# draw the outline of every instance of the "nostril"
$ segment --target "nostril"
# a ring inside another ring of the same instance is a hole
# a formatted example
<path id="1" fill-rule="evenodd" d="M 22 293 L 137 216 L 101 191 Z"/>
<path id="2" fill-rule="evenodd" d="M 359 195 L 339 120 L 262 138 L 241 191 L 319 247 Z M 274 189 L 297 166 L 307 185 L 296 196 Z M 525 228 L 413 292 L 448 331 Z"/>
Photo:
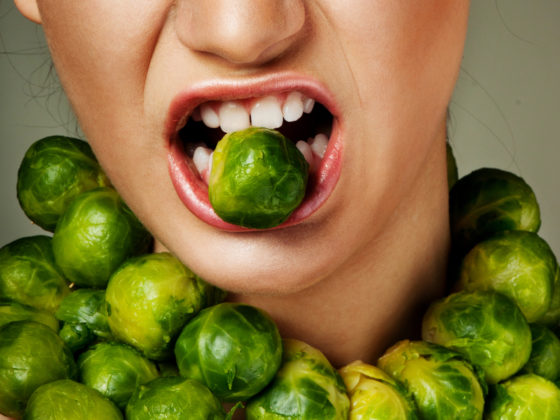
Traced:
<path id="1" fill-rule="evenodd" d="M 282 0 L 209 0 L 205 1 L 195 0 L 181 0 L 177 2 L 176 23 L 176 32 L 182 43 L 194 51 L 208 53 L 222 58 L 234 64 L 251 64 L 267 62 L 280 55 L 295 42 L 305 23 L 306 14 L 301 0 L 286 1 Z"/>

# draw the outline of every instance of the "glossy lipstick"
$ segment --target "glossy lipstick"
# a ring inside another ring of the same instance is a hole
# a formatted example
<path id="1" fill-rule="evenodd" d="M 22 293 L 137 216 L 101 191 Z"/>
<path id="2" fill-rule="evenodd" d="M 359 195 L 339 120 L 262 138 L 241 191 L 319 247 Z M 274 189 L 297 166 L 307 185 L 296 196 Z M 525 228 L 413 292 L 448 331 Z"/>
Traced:
<path id="1" fill-rule="evenodd" d="M 199 104 L 210 101 L 239 100 L 294 91 L 300 92 L 322 104 L 333 116 L 332 129 L 326 152 L 317 171 L 310 175 L 304 200 L 285 222 L 271 229 L 277 229 L 295 225 L 305 220 L 321 207 L 326 201 L 334 189 L 340 176 L 342 151 L 342 121 L 335 102 L 331 94 L 323 85 L 312 79 L 291 73 L 248 80 L 221 81 L 201 83 L 177 95 L 173 100 L 169 108 L 165 135 L 168 140 L 168 164 L 170 177 L 178 196 L 188 209 L 201 220 L 210 225 L 222 230 L 235 232 L 256 231 L 256 229 L 251 229 L 224 222 L 214 211 L 208 199 L 208 188 L 202 180 L 192 160 L 186 155 L 183 144 L 178 134 L 179 127 Z"/>

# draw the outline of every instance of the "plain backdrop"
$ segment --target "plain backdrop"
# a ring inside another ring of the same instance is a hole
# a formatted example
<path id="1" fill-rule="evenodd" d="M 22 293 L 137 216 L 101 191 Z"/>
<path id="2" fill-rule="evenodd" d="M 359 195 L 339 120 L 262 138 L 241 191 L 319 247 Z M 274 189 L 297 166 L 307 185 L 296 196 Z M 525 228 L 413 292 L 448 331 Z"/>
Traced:
<path id="1" fill-rule="evenodd" d="M 540 203 L 543 223 L 540 232 L 560 257 L 560 191 L 558 171 L 560 150 L 560 0 L 473 0 L 466 48 L 460 76 L 450 108 L 451 122 L 449 130 L 461 176 L 483 166 L 506 169 L 523 177 L 533 188 Z M 52 72 L 41 28 L 21 17 L 10 0 L 0 0 L 0 246 L 20 237 L 45 233 L 30 223 L 19 207 L 16 197 L 17 169 L 27 147 L 35 140 L 53 134 L 79 135 L 79 131 Z"/>

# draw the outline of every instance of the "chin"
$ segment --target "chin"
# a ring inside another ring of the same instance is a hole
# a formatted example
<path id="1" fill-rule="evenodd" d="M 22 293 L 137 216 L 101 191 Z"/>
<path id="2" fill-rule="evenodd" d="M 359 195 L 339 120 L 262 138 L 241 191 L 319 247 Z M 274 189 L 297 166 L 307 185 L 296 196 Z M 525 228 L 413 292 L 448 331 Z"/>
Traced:
<path id="1" fill-rule="evenodd" d="M 290 228 L 261 232 L 251 232 L 237 233 L 218 231 L 202 236 L 198 239 L 192 235 L 182 244 L 175 235 L 175 241 L 164 247 L 160 244 L 156 245 L 155 252 L 162 251 L 167 249 L 175 255 L 185 264 L 202 278 L 214 285 L 232 293 L 248 295 L 287 295 L 300 292 L 314 285 L 326 276 L 336 265 L 334 259 L 339 258 L 337 252 L 329 255 L 324 250 L 329 248 L 316 238 L 311 242 L 312 235 L 304 224 Z"/>

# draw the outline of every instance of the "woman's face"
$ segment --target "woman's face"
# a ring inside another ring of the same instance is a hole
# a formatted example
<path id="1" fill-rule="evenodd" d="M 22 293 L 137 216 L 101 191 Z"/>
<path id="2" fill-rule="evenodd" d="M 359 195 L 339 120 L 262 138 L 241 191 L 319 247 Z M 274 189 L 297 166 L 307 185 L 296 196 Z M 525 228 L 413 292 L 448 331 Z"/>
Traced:
<path id="1" fill-rule="evenodd" d="M 468 0 L 209 0 L 119 0 L 36 0 L 58 74 L 86 136 L 118 191 L 159 241 L 204 278 L 228 290 L 256 293 L 284 293 L 298 291 L 330 275 L 376 243 L 422 178 L 434 153 L 443 154 L 443 135 L 445 116 L 461 59 L 468 12 Z M 280 111 L 291 120 L 301 113 L 298 95 L 316 100 L 315 110 L 325 107 L 332 116 L 325 127 L 318 111 L 308 115 L 310 122 L 291 128 L 293 140 L 305 140 L 324 130 L 331 136 L 323 161 L 315 170 L 308 198 L 286 227 L 258 232 L 233 231 L 214 217 L 207 202 L 205 187 L 185 147 L 222 134 L 219 128 L 196 131 L 189 126 L 178 136 L 179 126 L 202 111 L 209 126 L 213 119 L 226 127 L 246 122 L 251 110 L 271 104 L 264 119 L 272 120 Z M 228 112 L 241 112 L 237 117 L 228 116 Z M 289 96 L 293 102 L 283 110 Z"/>

